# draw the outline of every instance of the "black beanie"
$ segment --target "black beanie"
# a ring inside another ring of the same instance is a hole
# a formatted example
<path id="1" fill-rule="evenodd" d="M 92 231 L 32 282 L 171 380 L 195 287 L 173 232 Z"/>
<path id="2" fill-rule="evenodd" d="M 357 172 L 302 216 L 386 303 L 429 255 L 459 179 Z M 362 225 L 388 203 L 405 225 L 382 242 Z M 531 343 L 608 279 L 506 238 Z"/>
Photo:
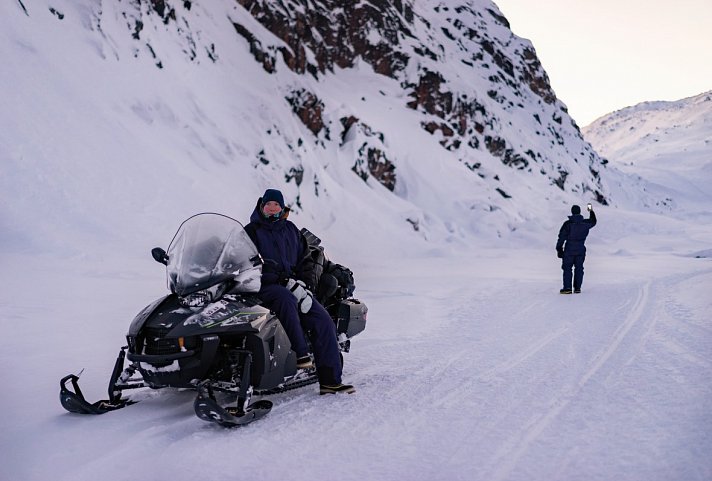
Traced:
<path id="1" fill-rule="evenodd" d="M 577 215 L 581 213 L 581 208 L 577 205 L 573 205 L 571 208 L 571 212 L 573 215 Z"/>
<path id="2" fill-rule="evenodd" d="M 280 190 L 272 189 L 267 189 L 263 195 L 261 201 L 263 205 L 270 201 L 274 201 L 278 203 L 283 210 L 285 206 L 283 195 Z"/>

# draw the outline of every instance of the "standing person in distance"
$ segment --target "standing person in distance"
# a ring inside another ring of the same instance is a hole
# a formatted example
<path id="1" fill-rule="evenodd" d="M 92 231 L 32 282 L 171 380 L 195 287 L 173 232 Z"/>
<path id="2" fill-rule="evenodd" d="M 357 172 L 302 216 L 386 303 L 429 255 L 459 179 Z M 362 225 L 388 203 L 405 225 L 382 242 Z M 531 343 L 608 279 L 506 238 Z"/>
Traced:
<path id="1" fill-rule="evenodd" d="M 286 219 L 290 210 L 285 206 L 283 195 L 278 189 L 267 189 L 258 202 L 245 229 L 255 244 L 264 261 L 261 290 L 257 294 L 265 306 L 276 313 L 288 336 L 297 357 L 297 368 L 312 367 L 303 331 L 309 332 L 314 355 L 321 394 L 351 393 L 355 391 L 353 385 L 342 384 L 342 371 L 341 356 L 336 335 L 336 326 L 329 314 L 306 287 L 305 283 L 299 279 L 301 264 L 307 251 L 306 241 L 296 226 Z"/>
<path id="2" fill-rule="evenodd" d="M 563 287 L 559 293 L 564 294 L 580 293 L 584 274 L 584 264 L 586 252 L 585 241 L 590 229 L 596 225 L 597 219 L 590 203 L 586 205 L 590 215 L 588 219 L 583 218 L 580 207 L 576 204 L 571 207 L 571 215 L 563 224 L 560 229 L 556 246 L 557 256 L 562 259 L 563 281 Z M 572 289 L 572 278 L 573 280 L 573 292 Z M 572 267 L 574 271 L 572 276 Z"/>

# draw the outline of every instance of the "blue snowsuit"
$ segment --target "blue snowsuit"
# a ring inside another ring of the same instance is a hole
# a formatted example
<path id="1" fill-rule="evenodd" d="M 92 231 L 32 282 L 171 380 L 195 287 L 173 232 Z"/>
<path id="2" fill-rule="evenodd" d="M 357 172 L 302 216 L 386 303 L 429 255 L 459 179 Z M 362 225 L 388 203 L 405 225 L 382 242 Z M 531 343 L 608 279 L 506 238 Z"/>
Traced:
<path id="1" fill-rule="evenodd" d="M 288 278 L 298 279 L 300 263 L 307 251 L 306 241 L 296 226 L 285 218 L 274 221 L 266 220 L 261 213 L 261 198 L 245 229 L 253 240 L 264 261 L 261 289 L 258 294 L 264 305 L 276 313 L 290 340 L 297 357 L 305 356 L 309 350 L 303 333 L 308 332 L 312 346 L 320 384 L 340 384 L 342 372 L 341 359 L 336 333 L 335 323 L 322 305 L 314 298 L 310 310 L 305 314 L 300 313 L 296 299 L 284 285 Z"/>
<path id="2" fill-rule="evenodd" d="M 596 225 L 597 220 L 594 212 L 590 211 L 589 219 L 584 219 L 582 215 L 576 214 L 569 216 L 560 229 L 556 248 L 559 253 L 563 252 L 562 260 L 563 280 L 563 289 L 570 290 L 572 287 L 572 278 L 573 276 L 573 289 L 580 289 L 582 285 L 584 270 L 583 266 L 586 253 L 585 241 L 590 229 Z M 572 268 L 576 269 L 572 276 Z"/>

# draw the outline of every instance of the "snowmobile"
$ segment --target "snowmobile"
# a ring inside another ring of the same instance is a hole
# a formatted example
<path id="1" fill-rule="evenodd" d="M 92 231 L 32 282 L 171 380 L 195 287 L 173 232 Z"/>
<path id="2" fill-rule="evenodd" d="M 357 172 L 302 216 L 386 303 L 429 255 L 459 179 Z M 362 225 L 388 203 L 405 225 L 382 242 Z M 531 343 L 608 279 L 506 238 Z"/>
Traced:
<path id="1" fill-rule="evenodd" d="M 275 314 L 261 305 L 257 296 L 264 262 L 240 222 L 221 214 L 203 213 L 191 217 L 182 223 L 166 251 L 157 247 L 152 250 L 153 259 L 166 265 L 169 294 L 148 305 L 131 321 L 125 346 L 121 347 L 109 381 L 108 399 L 90 403 L 83 397 L 76 374 L 70 374 L 60 380 L 60 402 L 68 412 L 86 414 L 102 414 L 137 402 L 124 395 L 125 391 L 143 388 L 189 388 L 198 391 L 193 407 L 198 418 L 228 427 L 244 425 L 265 416 L 274 404 L 264 397 L 317 382 L 316 368 L 297 369 L 296 355 L 282 326 Z M 303 229 L 310 256 L 320 261 L 315 295 L 328 311 L 335 323 L 341 353 L 350 351 L 351 338 L 365 330 L 367 306 L 351 296 L 355 287 L 351 270 L 326 260 L 319 238 Z M 262 398 L 251 403 L 253 396 Z"/>

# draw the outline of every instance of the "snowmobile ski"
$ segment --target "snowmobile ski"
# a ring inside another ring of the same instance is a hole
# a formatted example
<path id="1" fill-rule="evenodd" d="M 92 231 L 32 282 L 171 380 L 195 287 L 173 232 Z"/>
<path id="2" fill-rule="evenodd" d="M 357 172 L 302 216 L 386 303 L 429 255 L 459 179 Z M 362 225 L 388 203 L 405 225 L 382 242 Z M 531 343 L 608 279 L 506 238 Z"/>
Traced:
<path id="1" fill-rule="evenodd" d="M 80 414 L 103 414 L 107 412 L 120 409 L 135 402 L 127 399 L 103 400 L 91 404 L 85 399 L 78 383 L 79 376 L 72 374 L 64 377 L 60 382 L 60 401 L 62 405 L 67 411 Z M 71 391 L 66 385 L 70 380 L 74 391 Z"/>
<path id="2" fill-rule="evenodd" d="M 267 400 L 261 400 L 256 402 L 244 409 L 230 407 L 226 408 L 221 407 L 215 400 L 208 396 L 206 396 L 204 392 L 200 392 L 194 403 L 195 414 L 201 419 L 209 422 L 213 422 L 225 427 L 231 428 L 246 425 L 265 416 L 272 409 L 273 403 Z"/>

